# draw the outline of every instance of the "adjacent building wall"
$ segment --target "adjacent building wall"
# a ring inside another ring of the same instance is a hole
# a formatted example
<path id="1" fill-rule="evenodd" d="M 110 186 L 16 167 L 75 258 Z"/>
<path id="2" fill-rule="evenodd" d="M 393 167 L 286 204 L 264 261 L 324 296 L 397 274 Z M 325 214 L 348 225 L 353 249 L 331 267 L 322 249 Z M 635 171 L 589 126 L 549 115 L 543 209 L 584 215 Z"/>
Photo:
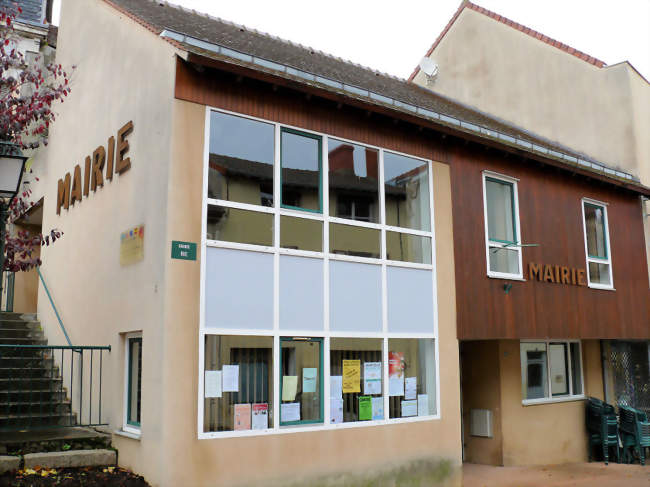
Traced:
<path id="1" fill-rule="evenodd" d="M 431 89 L 509 121 L 532 132 L 582 152 L 600 161 L 636 174 L 646 185 L 650 185 L 650 101 L 650 85 L 627 62 L 602 68 L 596 66 L 472 9 L 465 7 L 430 56 L 439 66 L 439 73 Z M 426 76 L 420 71 L 413 81 L 426 87 Z"/>

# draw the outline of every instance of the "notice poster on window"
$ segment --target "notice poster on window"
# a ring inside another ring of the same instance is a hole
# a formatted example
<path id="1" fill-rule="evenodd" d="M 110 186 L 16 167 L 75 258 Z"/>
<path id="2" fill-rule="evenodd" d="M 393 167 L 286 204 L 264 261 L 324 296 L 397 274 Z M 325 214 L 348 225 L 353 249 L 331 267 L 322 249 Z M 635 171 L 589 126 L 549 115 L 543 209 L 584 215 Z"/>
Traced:
<path id="1" fill-rule="evenodd" d="M 239 365 L 223 365 L 222 370 L 223 392 L 239 392 Z"/>
<path id="2" fill-rule="evenodd" d="M 342 399 L 342 376 L 330 376 L 330 397 L 340 399 Z"/>
<path id="3" fill-rule="evenodd" d="M 342 393 L 350 393 L 361 392 L 360 385 L 360 360 L 343 360 Z"/>
<path id="4" fill-rule="evenodd" d="M 222 398 L 222 371 L 217 371 L 211 370 L 209 371 L 205 371 L 204 392 L 204 397 L 209 398 Z"/>
<path id="5" fill-rule="evenodd" d="M 281 406 L 281 422 L 287 422 L 300 421 L 300 403 L 282 403 Z"/>
<path id="6" fill-rule="evenodd" d="M 417 416 L 418 409 L 417 408 L 417 400 L 402 400 L 401 405 L 402 417 Z"/>
<path id="7" fill-rule="evenodd" d="M 282 401 L 294 401 L 296 396 L 297 390 L 297 376 L 283 376 L 282 385 Z"/>
<path id="8" fill-rule="evenodd" d="M 405 400 L 412 400 L 416 399 L 417 389 L 417 377 L 407 377 L 405 380 Z"/>
<path id="9" fill-rule="evenodd" d="M 331 397 L 330 400 L 330 410 L 331 422 L 332 424 L 343 423 L 343 401 L 341 398 L 337 398 Z"/>
<path id="10" fill-rule="evenodd" d="M 418 416 L 425 416 L 429 415 L 428 396 L 429 395 L 419 395 L 417 396 L 418 408 Z"/>
<path id="11" fill-rule="evenodd" d="M 384 397 L 372 397 L 372 420 L 384 420 Z"/>
<path id="12" fill-rule="evenodd" d="M 369 395 L 377 394 L 381 394 L 381 362 L 364 362 L 364 394 Z"/>
<path id="13" fill-rule="evenodd" d="M 316 392 L 317 374 L 318 368 L 303 368 L 303 376 L 302 393 L 312 393 Z"/>
<path id="14" fill-rule="evenodd" d="M 251 430 L 251 404 L 234 404 L 234 431 L 243 430 Z"/>
<path id="15" fill-rule="evenodd" d="M 370 420 L 372 419 L 372 397 L 368 396 L 359 396 L 359 421 Z"/>
<path id="16" fill-rule="evenodd" d="M 268 403 L 259 403 L 257 404 L 253 404 L 252 409 L 252 429 L 255 430 L 268 429 Z"/>
<path id="17" fill-rule="evenodd" d="M 389 396 L 404 396 L 404 356 L 402 352 L 389 352 Z"/>

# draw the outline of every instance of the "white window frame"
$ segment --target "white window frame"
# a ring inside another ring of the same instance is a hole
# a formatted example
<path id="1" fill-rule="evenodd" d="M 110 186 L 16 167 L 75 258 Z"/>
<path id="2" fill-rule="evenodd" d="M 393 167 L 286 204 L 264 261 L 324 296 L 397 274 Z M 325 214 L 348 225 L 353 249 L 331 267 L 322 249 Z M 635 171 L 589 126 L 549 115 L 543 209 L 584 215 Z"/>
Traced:
<path id="1" fill-rule="evenodd" d="M 482 173 L 483 196 L 484 208 L 484 222 L 486 257 L 486 267 L 488 277 L 493 278 L 516 280 L 524 280 L 523 273 L 521 238 L 521 231 L 519 214 L 518 191 L 518 179 L 491 171 L 485 170 Z M 490 268 L 490 254 L 491 248 L 503 248 L 508 246 L 502 242 L 492 241 L 489 238 L 488 216 L 487 199 L 487 190 L 486 183 L 488 178 L 501 181 L 512 185 L 513 189 L 513 209 L 515 229 L 515 238 L 518 245 L 507 248 L 518 252 L 519 273 L 508 273 L 492 271 Z"/>
<path id="2" fill-rule="evenodd" d="M 297 433 L 435 420 L 441 419 L 437 291 L 433 172 L 432 160 L 328 134 L 214 107 L 206 106 L 204 133 L 204 151 L 201 262 L 198 382 L 198 408 L 197 429 L 198 439 L 223 438 Z M 235 335 L 270 336 L 274 337 L 273 354 L 274 407 L 273 424 L 266 430 L 204 432 L 204 375 L 205 365 L 204 344 L 206 335 Z M 218 199 L 208 199 L 208 171 L 210 136 L 210 114 L 214 111 L 275 125 L 274 207 L 267 207 Z M 208 247 L 253 251 L 274 254 L 274 322 L 272 330 L 209 328 L 205 326 L 205 298 L 206 253 Z M 361 421 L 335 424 L 328 423 L 330 416 L 329 385 L 330 337 L 371 338 L 383 338 L 384 420 Z M 324 423 L 305 426 L 280 426 L 280 390 L 279 386 L 280 364 L 280 338 L 286 336 L 323 337 Z M 328 137 L 378 150 L 379 154 L 379 196 L 380 224 L 339 218 L 329 215 L 329 180 Z M 388 372 L 388 338 L 434 339 L 436 385 L 435 396 L 436 413 L 432 415 L 389 419 Z M 381 265 L 382 284 L 382 332 L 345 332 L 329 331 L 329 262 L 334 260 Z M 280 196 L 280 145 L 281 127 L 322 136 L 322 214 L 282 208 Z M 321 331 L 280 329 L 279 310 L 279 275 L 280 255 L 289 255 L 321 258 L 324 266 L 324 326 Z M 386 225 L 384 167 L 384 152 L 401 155 L 428 163 L 430 232 Z M 387 270 L 388 266 L 431 270 L 433 320 L 431 333 L 397 333 L 388 331 L 387 300 Z M 274 214 L 273 247 L 207 239 L 207 205 L 216 205 Z M 380 258 L 370 258 L 329 253 L 329 222 L 381 230 Z M 284 248 L 280 247 L 280 216 L 291 216 L 323 221 L 323 252 L 317 252 Z M 431 237 L 431 264 L 426 264 L 387 260 L 386 231 Z"/>
<path id="3" fill-rule="evenodd" d="M 586 272 L 588 285 L 590 288 L 606 290 L 614 290 L 613 274 L 610 242 L 608 213 L 607 211 L 608 203 L 588 198 L 582 198 L 581 203 L 585 254 L 586 260 Z M 607 251 L 607 259 L 602 259 L 590 256 L 588 250 L 586 226 L 585 204 L 601 207 L 603 211 L 604 223 L 605 243 Z M 609 285 L 597 283 L 592 283 L 590 278 L 589 265 L 590 262 L 608 265 L 609 273 Z"/>
<path id="4" fill-rule="evenodd" d="M 135 435 L 140 436 L 141 432 L 142 418 L 139 427 L 128 423 L 129 391 L 129 376 L 130 372 L 129 367 L 130 339 L 139 338 L 142 340 L 142 331 L 132 332 L 124 334 L 124 388 L 123 413 L 122 430 L 128 433 Z M 142 407 L 141 412 L 141 416 L 144 409 Z M 142 347 L 141 345 L 140 353 L 142 353 Z M 142 369 L 140 372 L 142 378 Z"/>
<path id="5" fill-rule="evenodd" d="M 585 399 L 584 368 L 582 346 L 581 341 L 577 339 L 532 339 L 528 340 L 520 340 L 520 345 L 523 343 L 544 343 L 546 346 L 547 382 L 549 397 L 533 399 L 525 399 L 522 397 L 522 405 L 531 405 L 573 401 Z M 569 394 L 567 395 L 553 397 L 551 392 L 552 388 L 550 371 L 551 369 L 550 344 L 566 344 L 569 351 L 568 356 L 568 362 L 567 366 L 569 375 L 567 379 L 569 387 Z M 570 343 L 577 343 L 578 345 L 580 368 L 580 379 L 582 394 L 573 394 L 573 373 L 571 360 Z M 520 380 L 523 379 L 524 369 L 520 370 Z M 520 357 L 520 369 L 521 367 L 521 356 Z M 521 354 L 521 345 L 519 350 Z"/>

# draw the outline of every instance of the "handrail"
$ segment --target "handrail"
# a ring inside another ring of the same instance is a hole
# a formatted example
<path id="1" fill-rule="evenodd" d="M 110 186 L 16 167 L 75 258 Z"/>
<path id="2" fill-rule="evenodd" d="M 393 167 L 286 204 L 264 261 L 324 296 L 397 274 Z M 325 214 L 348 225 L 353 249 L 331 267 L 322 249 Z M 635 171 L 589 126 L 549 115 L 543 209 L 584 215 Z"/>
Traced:
<path id="1" fill-rule="evenodd" d="M 53 299 L 45 282 L 42 274 L 39 267 L 36 267 L 38 274 L 43 285 L 52 307 L 58 320 L 61 329 L 64 335 L 69 346 L 72 346 L 72 344 L 56 307 L 53 301 Z"/>

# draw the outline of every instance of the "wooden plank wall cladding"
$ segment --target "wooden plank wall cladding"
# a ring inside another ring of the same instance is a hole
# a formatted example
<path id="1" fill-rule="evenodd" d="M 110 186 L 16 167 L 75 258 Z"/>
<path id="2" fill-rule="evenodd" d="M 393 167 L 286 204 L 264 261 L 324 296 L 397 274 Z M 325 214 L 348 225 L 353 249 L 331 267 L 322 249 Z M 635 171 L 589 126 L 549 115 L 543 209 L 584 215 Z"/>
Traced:
<path id="1" fill-rule="evenodd" d="M 176 98 L 283 123 L 446 163 L 451 166 L 457 309 L 458 339 L 540 338 L 650 338 L 650 285 L 648 281 L 642 219 L 639 199 L 634 193 L 550 167 L 474 143 L 470 143 L 426 129 L 420 130 L 411 124 L 328 100 L 282 87 L 275 89 L 268 83 L 235 76 L 223 71 L 207 69 L 202 73 L 183 62 L 178 61 L 175 94 Z M 484 169 L 518 178 L 521 233 L 523 242 L 541 245 L 523 249 L 524 276 L 528 277 L 528 262 L 557 265 L 580 269 L 586 269 L 581 203 L 583 196 L 609 203 L 608 211 L 615 292 L 529 280 L 525 282 L 487 278 L 486 267 L 482 177 Z M 512 289 L 506 294 L 502 286 L 512 283 Z"/>

